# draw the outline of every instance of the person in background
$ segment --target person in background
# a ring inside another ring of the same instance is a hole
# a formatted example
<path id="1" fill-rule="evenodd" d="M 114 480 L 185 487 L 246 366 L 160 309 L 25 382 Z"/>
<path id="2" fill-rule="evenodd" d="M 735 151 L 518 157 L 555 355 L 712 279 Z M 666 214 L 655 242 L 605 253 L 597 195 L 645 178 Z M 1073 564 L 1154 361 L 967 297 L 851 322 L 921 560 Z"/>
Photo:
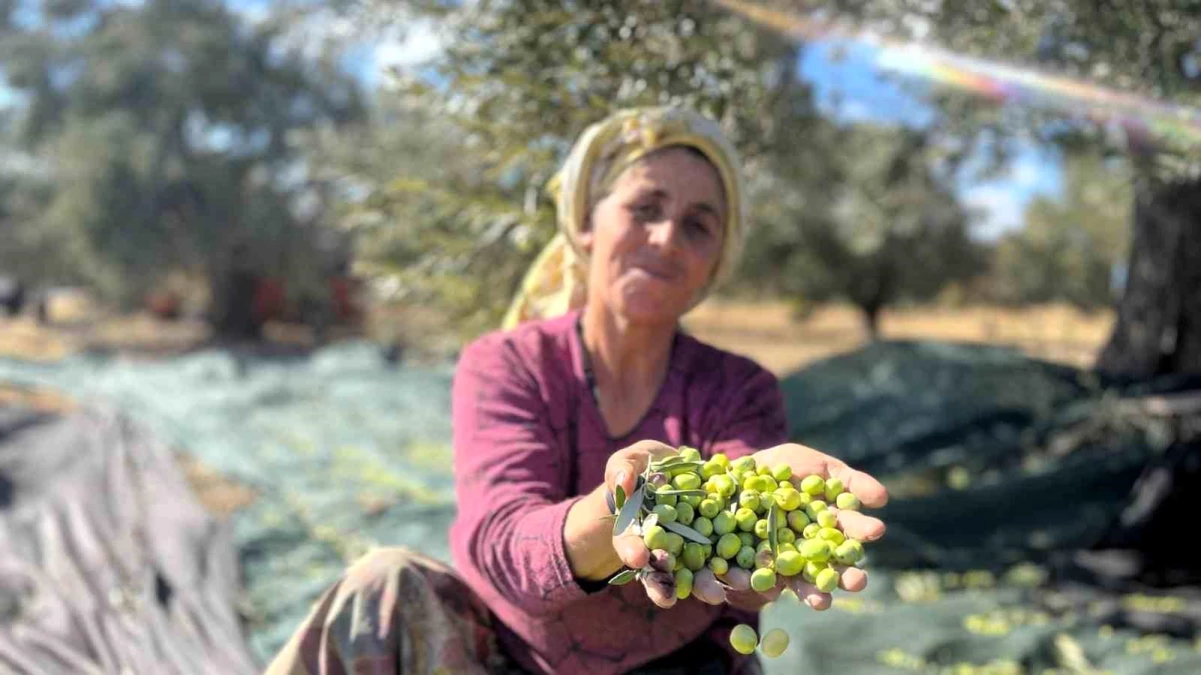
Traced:
<path id="1" fill-rule="evenodd" d="M 683 108 L 623 110 L 593 125 L 579 138 L 552 184 L 561 231 L 534 263 L 500 329 L 476 339 L 461 352 L 453 384 L 454 466 L 458 512 L 449 536 L 455 570 L 406 548 L 378 549 L 357 562 L 325 594 L 267 671 L 272 674 L 311 675 L 342 673 L 655 673 L 746 674 L 760 672 L 756 657 L 739 655 L 729 647 L 728 634 L 737 623 L 756 625 L 757 610 L 787 587 L 814 610 L 829 608 L 832 598 L 795 576 L 765 595 L 749 591 L 749 573 L 733 568 L 720 582 L 707 568 L 696 574 L 693 597 L 677 601 L 673 589 L 652 583 L 611 586 L 606 581 L 624 567 L 646 566 L 650 552 L 636 534 L 613 535 L 608 499 L 618 484 L 629 494 L 649 461 L 687 444 L 709 457 L 716 453 L 791 466 L 795 473 L 838 477 L 868 508 L 884 505 L 888 493 L 878 481 L 817 450 L 790 443 L 778 379 L 750 359 L 707 345 L 682 331 L 679 320 L 735 269 L 747 226 L 739 158 L 713 121 Z M 862 513 L 843 511 L 838 520 L 848 535 L 868 542 L 884 535 L 884 523 Z M 862 569 L 844 569 L 840 588 L 856 593 L 868 582 Z"/>

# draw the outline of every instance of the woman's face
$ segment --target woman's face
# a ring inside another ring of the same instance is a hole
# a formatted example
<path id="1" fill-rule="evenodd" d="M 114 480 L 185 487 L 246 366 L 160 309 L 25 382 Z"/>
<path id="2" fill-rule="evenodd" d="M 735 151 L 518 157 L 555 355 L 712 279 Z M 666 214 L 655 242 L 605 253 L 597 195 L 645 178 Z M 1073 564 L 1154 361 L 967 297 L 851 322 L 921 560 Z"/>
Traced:
<path id="1" fill-rule="evenodd" d="M 722 253 L 726 204 L 719 175 L 711 163 L 689 148 L 665 148 L 639 160 L 618 177 L 609 193 L 596 204 L 591 213 L 589 224 L 579 240 L 591 258 L 589 276 L 590 302 L 599 302 L 633 323 L 674 323 L 686 312 L 710 280 Z"/>

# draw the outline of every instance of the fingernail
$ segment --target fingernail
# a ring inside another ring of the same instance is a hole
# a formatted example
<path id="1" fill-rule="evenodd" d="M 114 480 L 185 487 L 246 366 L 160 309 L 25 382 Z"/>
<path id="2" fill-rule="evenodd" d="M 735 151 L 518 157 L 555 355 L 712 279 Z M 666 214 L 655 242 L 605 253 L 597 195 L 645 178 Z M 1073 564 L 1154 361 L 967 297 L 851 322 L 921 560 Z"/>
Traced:
<path id="1" fill-rule="evenodd" d="M 626 471 L 620 471 L 617 475 L 615 480 L 617 485 L 624 485 L 626 475 Z"/>

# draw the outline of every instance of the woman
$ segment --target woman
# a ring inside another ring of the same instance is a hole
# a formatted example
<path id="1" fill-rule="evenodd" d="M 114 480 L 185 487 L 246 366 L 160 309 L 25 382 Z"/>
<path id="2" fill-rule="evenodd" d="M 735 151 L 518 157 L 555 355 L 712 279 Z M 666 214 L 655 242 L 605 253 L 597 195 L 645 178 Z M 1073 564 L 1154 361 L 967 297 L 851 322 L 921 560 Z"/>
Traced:
<path id="1" fill-rule="evenodd" d="M 758 673 L 757 661 L 728 649 L 728 631 L 739 622 L 754 624 L 757 610 L 785 586 L 765 595 L 751 592 L 745 570 L 732 570 L 720 583 L 707 569 L 697 574 L 693 598 L 677 602 L 671 589 L 648 585 L 608 586 L 605 581 L 624 566 L 643 567 L 650 553 L 635 534 L 613 537 L 607 497 L 620 483 L 628 494 L 649 460 L 685 445 L 734 458 L 756 452 L 759 461 L 790 464 L 796 472 L 839 476 L 867 507 L 883 505 L 887 493 L 876 480 L 816 451 L 789 443 L 779 384 L 771 374 L 749 360 L 703 344 L 679 330 L 679 320 L 733 269 L 744 234 L 743 193 L 736 154 L 711 121 L 677 109 L 639 109 L 619 113 L 587 129 L 554 182 L 561 233 L 535 264 L 502 330 L 482 337 L 463 350 L 455 377 L 453 398 L 455 473 L 459 512 L 450 536 L 456 571 L 397 548 L 368 555 L 328 592 L 268 672 L 302 674 L 355 672 L 720 673 Z M 870 541 L 884 534 L 883 523 L 860 513 L 842 512 L 839 522 L 852 537 Z M 788 585 L 815 610 L 828 607 L 832 599 L 809 584 L 790 579 Z M 854 593 L 866 585 L 865 573 L 852 567 L 842 574 L 841 587 Z"/>

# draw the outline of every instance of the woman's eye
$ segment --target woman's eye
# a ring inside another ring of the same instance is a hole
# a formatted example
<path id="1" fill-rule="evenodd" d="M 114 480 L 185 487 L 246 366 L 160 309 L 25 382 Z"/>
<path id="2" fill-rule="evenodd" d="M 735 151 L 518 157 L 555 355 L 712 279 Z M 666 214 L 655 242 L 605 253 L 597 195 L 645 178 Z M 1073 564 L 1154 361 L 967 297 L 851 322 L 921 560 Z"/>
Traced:
<path id="1" fill-rule="evenodd" d="M 710 235 L 710 228 L 703 221 L 692 219 L 688 221 L 688 228 L 694 233 L 700 235 Z"/>
<path id="2" fill-rule="evenodd" d="M 641 219 L 652 219 L 658 216 L 658 206 L 651 204 L 646 204 L 642 205 L 638 205 L 634 207 L 634 212 L 637 217 Z"/>

